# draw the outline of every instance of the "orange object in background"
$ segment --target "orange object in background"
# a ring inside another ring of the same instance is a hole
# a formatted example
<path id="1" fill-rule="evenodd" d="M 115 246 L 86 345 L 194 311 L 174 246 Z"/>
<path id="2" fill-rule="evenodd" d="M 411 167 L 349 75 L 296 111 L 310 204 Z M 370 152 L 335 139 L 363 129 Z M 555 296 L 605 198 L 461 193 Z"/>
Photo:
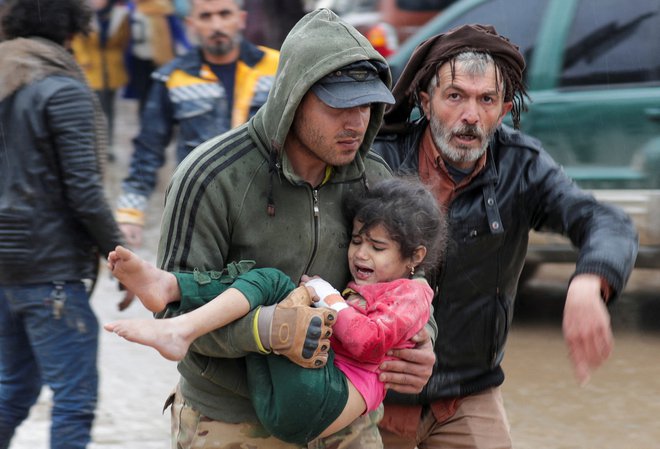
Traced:
<path id="1" fill-rule="evenodd" d="M 367 30 L 365 35 L 369 40 L 375 49 L 385 57 L 387 58 L 395 52 L 399 45 L 399 40 L 395 28 L 387 22 L 382 22 L 372 26 L 371 28 Z"/>
<path id="2" fill-rule="evenodd" d="M 420 27 L 434 17 L 443 9 L 447 6 L 452 3 L 451 1 L 421 2 L 410 1 L 402 2 L 395 0 L 381 0 L 378 7 L 382 21 L 392 26 L 396 31 L 399 42 L 403 42 L 410 36 Z M 432 9 L 409 9 L 411 5 L 419 4 L 418 8 L 422 8 L 422 4 L 430 6 L 423 7 Z M 430 4 L 435 4 L 435 6 L 428 5 Z"/>
<path id="3" fill-rule="evenodd" d="M 314 7 L 326 7 L 331 9 L 370 40 L 375 49 L 381 53 L 384 57 L 388 57 L 395 53 L 403 42 L 455 0 L 364 0 L 360 1 L 352 0 L 319 0 Z"/>

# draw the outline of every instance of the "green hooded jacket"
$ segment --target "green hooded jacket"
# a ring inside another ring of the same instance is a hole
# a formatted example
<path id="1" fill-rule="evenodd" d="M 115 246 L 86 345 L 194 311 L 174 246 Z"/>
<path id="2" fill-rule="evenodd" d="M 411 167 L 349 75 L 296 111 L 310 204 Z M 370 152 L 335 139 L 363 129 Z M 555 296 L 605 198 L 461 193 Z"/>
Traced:
<path id="1" fill-rule="evenodd" d="M 348 193 L 363 192 L 368 184 L 393 175 L 381 158 L 369 150 L 381 123 L 385 104 L 374 104 L 366 136 L 355 160 L 347 166 L 334 167 L 330 178 L 320 187 L 310 186 L 294 173 L 287 158 L 284 143 L 301 100 L 315 82 L 329 73 L 351 63 L 364 60 L 386 61 L 364 37 L 329 10 L 317 10 L 305 16 L 292 30 L 283 44 L 276 78 L 266 103 L 248 123 L 206 142 L 193 151 L 177 168 L 167 192 L 158 253 L 158 264 L 167 271 L 219 270 L 232 261 L 255 260 L 257 267 L 273 267 L 281 270 L 297 283 L 303 274 L 319 275 L 340 289 L 348 282 L 347 249 L 350 237 L 350 225 L 342 212 L 342 197 Z M 178 367 L 181 374 L 181 388 L 187 402 L 207 417 L 231 423 L 258 422 L 248 397 L 244 359 L 246 352 L 259 352 L 254 336 L 253 313 L 235 323 L 198 339 Z M 392 84 L 389 69 L 380 74 L 387 87 Z"/>

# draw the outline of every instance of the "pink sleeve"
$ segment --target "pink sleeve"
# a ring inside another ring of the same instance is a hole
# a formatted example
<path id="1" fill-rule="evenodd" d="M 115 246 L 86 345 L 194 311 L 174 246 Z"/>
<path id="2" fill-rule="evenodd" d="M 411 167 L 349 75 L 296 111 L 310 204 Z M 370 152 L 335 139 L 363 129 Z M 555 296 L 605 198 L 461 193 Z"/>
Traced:
<path id="1" fill-rule="evenodd" d="M 379 363 L 385 355 L 387 351 L 404 343 L 417 333 L 428 322 L 433 294 L 432 289 L 426 284 L 406 279 L 391 282 L 359 287 L 359 292 L 367 301 L 367 310 L 351 307 L 343 310 L 333 328 L 333 335 L 340 340 L 345 351 L 358 360 L 373 363 Z"/>

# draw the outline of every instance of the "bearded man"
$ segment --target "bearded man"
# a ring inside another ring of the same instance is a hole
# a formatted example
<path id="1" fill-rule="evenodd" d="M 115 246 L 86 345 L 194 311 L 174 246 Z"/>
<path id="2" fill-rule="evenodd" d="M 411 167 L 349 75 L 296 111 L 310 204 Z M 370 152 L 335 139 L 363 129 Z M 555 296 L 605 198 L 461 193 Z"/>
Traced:
<path id="1" fill-rule="evenodd" d="M 505 377 L 501 365 L 508 332 L 511 325 L 518 282 L 525 259 L 530 229 L 560 233 L 569 237 L 579 252 L 575 271 L 569 282 L 564 313 L 564 335 L 578 380 L 585 383 L 591 371 L 603 363 L 611 352 L 613 341 L 608 306 L 623 289 L 633 267 L 638 247 L 636 232 L 629 218 L 621 210 L 601 203 L 575 185 L 545 151 L 539 141 L 501 123 L 509 112 L 517 128 L 526 95 L 523 79 L 524 59 L 517 47 L 490 26 L 466 25 L 424 41 L 415 51 L 393 91 L 397 103 L 386 113 L 383 133 L 373 145 L 395 171 L 415 175 L 432 187 L 438 203 L 448 211 L 451 241 L 437 272 L 427 276 L 438 293 L 433 303 L 438 332 L 435 347 L 436 362 L 430 380 L 419 395 L 388 393 L 380 429 L 386 449 L 459 447 L 510 448 L 512 443 L 500 389 Z M 424 116 L 412 112 L 417 105 Z"/>
<path id="2" fill-rule="evenodd" d="M 137 137 L 133 140 L 134 148 L 128 175 L 122 183 L 122 193 L 118 199 L 116 216 L 127 243 L 134 247 L 140 247 L 148 200 L 156 187 L 158 171 L 164 165 L 166 149 L 176 128 L 178 132 L 176 154 L 178 163 L 196 146 L 245 122 L 266 102 L 279 61 L 279 52 L 270 48 L 253 45 L 242 37 L 247 18 L 243 0 L 190 0 L 190 8 L 186 23 L 199 45 L 155 71 L 152 76 L 154 80 L 141 116 L 142 127 Z"/>

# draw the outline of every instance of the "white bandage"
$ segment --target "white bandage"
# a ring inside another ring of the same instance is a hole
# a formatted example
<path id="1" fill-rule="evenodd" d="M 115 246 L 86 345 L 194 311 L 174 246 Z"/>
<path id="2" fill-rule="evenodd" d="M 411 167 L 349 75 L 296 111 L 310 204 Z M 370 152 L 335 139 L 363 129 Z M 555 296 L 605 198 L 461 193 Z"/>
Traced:
<path id="1" fill-rule="evenodd" d="M 349 307 L 349 305 L 345 302 L 341 301 L 343 302 L 338 302 L 334 303 L 329 307 L 337 312 L 339 312 L 344 309 Z"/>
<path id="2" fill-rule="evenodd" d="M 307 286 L 313 288 L 319 298 L 319 301 L 315 302 L 314 306 L 318 307 L 322 307 L 333 308 L 324 300 L 329 296 L 333 295 L 337 295 L 341 296 L 338 290 L 335 289 L 331 284 L 324 280 L 319 278 L 314 278 L 304 284 Z"/>

